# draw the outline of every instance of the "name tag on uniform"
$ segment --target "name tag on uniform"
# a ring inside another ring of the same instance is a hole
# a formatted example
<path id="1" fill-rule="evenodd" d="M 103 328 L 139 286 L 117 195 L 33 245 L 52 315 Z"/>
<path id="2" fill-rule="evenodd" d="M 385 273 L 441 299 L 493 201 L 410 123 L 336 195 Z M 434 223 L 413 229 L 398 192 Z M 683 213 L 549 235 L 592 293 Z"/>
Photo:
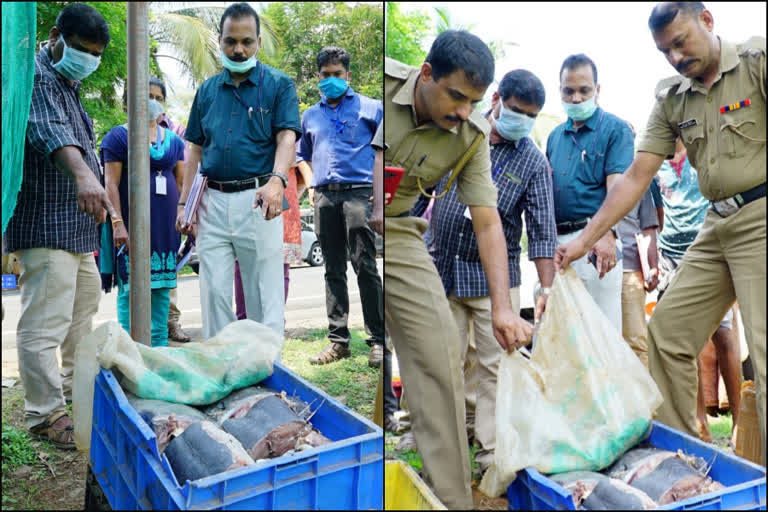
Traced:
<path id="1" fill-rule="evenodd" d="M 156 195 L 167 195 L 167 181 L 165 177 L 161 175 L 156 175 L 155 179 L 156 183 Z"/>
<path id="2" fill-rule="evenodd" d="M 698 124 L 696 119 L 690 119 L 688 120 L 678 124 L 679 129 L 684 129 Z"/>

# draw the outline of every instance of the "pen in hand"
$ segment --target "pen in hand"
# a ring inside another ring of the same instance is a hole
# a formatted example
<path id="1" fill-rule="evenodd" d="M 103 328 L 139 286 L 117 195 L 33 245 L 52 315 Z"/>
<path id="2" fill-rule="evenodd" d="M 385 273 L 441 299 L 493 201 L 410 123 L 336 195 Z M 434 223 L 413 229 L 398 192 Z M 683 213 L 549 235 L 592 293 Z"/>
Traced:
<path id="1" fill-rule="evenodd" d="M 126 245 L 127 244 L 123 244 L 120 248 L 117 253 L 117 256 L 120 256 L 124 249 L 125 249 Z"/>

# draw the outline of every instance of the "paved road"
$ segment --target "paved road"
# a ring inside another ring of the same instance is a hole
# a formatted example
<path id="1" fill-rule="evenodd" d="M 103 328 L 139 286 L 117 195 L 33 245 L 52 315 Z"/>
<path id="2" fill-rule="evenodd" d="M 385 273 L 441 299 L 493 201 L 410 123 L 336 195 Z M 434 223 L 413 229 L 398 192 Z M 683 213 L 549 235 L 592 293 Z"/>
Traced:
<path id="1" fill-rule="evenodd" d="M 327 328 L 327 321 L 325 301 L 324 267 L 301 266 L 292 268 L 289 296 L 286 308 L 287 331 L 298 328 Z M 5 310 L 5 319 L 2 323 L 2 378 L 18 377 L 18 370 L 16 340 L 16 328 L 20 312 L 20 297 L 18 291 L 2 291 L 2 299 Z M 182 325 L 187 333 L 195 339 L 201 336 L 201 317 L 199 279 L 196 275 L 179 277 L 178 284 L 179 306 L 182 313 L 181 319 Z M 350 312 L 349 323 L 350 327 L 363 327 L 363 320 L 356 275 L 349 264 L 347 278 L 350 297 Z M 102 294 L 99 310 L 94 319 L 94 328 L 110 320 L 116 321 L 116 291 L 109 294 Z M 380 275 L 384 274 L 380 257 L 377 261 Z"/>

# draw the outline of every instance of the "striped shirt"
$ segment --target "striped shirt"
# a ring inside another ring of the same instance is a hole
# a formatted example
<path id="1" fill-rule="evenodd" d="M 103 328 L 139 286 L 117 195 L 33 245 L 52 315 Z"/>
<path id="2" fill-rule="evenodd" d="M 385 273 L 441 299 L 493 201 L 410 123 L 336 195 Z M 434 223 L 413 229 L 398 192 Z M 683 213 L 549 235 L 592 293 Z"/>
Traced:
<path id="1" fill-rule="evenodd" d="M 520 260 L 520 242 L 522 231 L 522 216 L 524 211 L 528 238 L 528 259 L 552 258 L 556 247 L 556 235 L 551 170 L 547 160 L 530 139 L 526 137 L 515 143 L 506 141 L 492 146 L 490 155 L 493 180 L 498 190 L 498 209 L 507 245 L 510 288 L 519 286 L 521 281 Z M 482 265 L 472 223 L 464 214 L 467 207 L 458 201 L 456 188 L 452 187 L 445 197 L 435 200 L 430 221 L 430 230 L 433 239 L 431 251 L 447 295 L 454 292 L 457 297 L 476 297 L 489 295 L 487 280 Z M 436 188 L 436 194 L 442 192 L 447 180 L 447 175 Z"/>
<path id="2" fill-rule="evenodd" d="M 75 253 L 90 253 L 98 248 L 97 226 L 91 217 L 78 209 L 76 185 L 74 179 L 55 167 L 51 153 L 65 146 L 75 146 L 79 148 L 85 162 L 98 179 L 100 175 L 100 168 L 95 151 L 94 138 L 91 121 L 83 109 L 79 97 L 80 82 L 75 80 L 73 85 L 53 68 L 50 50 L 46 45 L 36 56 L 33 90 L 24 151 L 23 180 L 14 214 L 10 220 L 5 234 L 6 248 L 8 252 L 25 249 L 44 248 L 64 250 Z"/>

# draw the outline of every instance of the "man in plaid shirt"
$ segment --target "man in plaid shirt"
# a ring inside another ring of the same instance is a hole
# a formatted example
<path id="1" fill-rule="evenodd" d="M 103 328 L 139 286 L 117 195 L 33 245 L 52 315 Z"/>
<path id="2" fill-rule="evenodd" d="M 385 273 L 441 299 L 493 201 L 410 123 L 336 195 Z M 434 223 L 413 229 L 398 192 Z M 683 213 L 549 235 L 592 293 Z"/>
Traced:
<path id="1" fill-rule="evenodd" d="M 527 135 L 545 101 L 545 90 L 539 79 L 528 71 L 520 69 L 506 73 L 492 99 L 492 110 L 485 115 L 491 126 L 490 138 L 492 178 L 498 190 L 498 209 L 507 243 L 510 295 L 513 310 L 520 312 L 520 241 L 522 230 L 522 215 L 525 211 L 528 238 L 528 257 L 535 262 L 542 287 L 536 299 L 536 321 L 541 317 L 554 275 L 553 257 L 556 244 L 556 235 L 551 174 L 546 158 Z M 495 444 L 495 416 L 497 373 L 502 349 L 495 340 L 491 319 L 491 303 L 486 275 L 479 256 L 478 245 L 467 207 L 458 201 L 457 191 L 455 187 L 442 198 L 435 200 L 430 221 L 431 251 L 459 330 L 463 368 L 470 368 L 465 373 L 465 394 L 468 418 L 474 414 L 474 437 L 480 446 L 474 457 L 483 473 L 493 460 Z M 470 350 L 469 324 L 474 326 L 474 347 Z M 447 177 L 438 184 L 438 194 L 444 189 Z M 425 206 L 425 200 L 414 208 Z"/>
<path id="2" fill-rule="evenodd" d="M 100 168 L 95 151 L 92 125 L 79 100 L 80 81 L 96 70 L 110 38 L 108 24 L 97 10 L 84 4 L 73 3 L 63 8 L 50 32 L 49 40 L 36 57 L 33 89 L 25 146 L 22 184 L 14 214 L 8 223 L 5 240 L 8 253 L 16 252 L 20 262 L 21 314 L 17 329 L 19 369 L 25 392 L 25 420 L 32 434 L 50 441 L 59 448 L 74 449 L 73 422 L 66 413 L 65 401 L 71 401 L 75 349 L 79 340 L 91 332 L 93 315 L 97 312 L 100 296 L 100 279 L 93 252 L 98 246 L 97 224 L 105 221 L 108 212 L 113 223 L 120 222 L 99 180 Z M 61 347 L 62 367 L 60 375 L 56 355 L 56 347 Z"/>

